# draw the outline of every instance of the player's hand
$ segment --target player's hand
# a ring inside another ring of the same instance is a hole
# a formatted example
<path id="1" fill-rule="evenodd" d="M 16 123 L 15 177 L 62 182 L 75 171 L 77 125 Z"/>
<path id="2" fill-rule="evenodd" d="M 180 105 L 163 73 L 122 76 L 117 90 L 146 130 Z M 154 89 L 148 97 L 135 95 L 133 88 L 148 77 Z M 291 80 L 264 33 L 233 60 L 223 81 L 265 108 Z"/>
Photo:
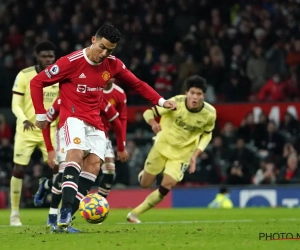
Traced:
<path id="1" fill-rule="evenodd" d="M 35 126 L 33 123 L 27 120 L 23 122 L 24 129 L 24 133 L 25 131 L 34 130 Z"/>
<path id="2" fill-rule="evenodd" d="M 36 121 L 35 123 L 36 127 L 37 127 L 41 129 L 45 129 L 46 128 L 48 124 L 47 120 L 43 121 Z"/>
<path id="3" fill-rule="evenodd" d="M 154 133 L 157 134 L 160 130 L 161 132 L 161 127 L 159 123 L 155 123 L 157 124 L 154 124 L 151 126 Z"/>
<path id="4" fill-rule="evenodd" d="M 178 109 L 177 108 L 177 103 L 174 101 L 168 101 L 168 100 L 164 102 L 163 107 L 167 109 L 174 110 Z"/>
<path id="5" fill-rule="evenodd" d="M 117 151 L 117 160 L 122 161 L 120 162 L 124 162 L 128 161 L 129 157 L 129 155 L 127 151 L 125 149 L 124 151 L 120 152 L 122 151 Z"/>
<path id="6" fill-rule="evenodd" d="M 191 174 L 195 172 L 196 168 L 196 162 L 197 158 L 196 157 L 192 157 L 190 160 L 190 164 L 188 172 Z"/>
<path id="7" fill-rule="evenodd" d="M 52 170 L 55 166 L 55 160 L 56 154 L 54 150 L 53 150 L 49 152 L 48 153 L 48 164 Z"/>
<path id="8" fill-rule="evenodd" d="M 52 171 L 54 175 L 58 173 L 59 171 L 59 167 L 56 163 L 54 167 L 52 170 Z"/>

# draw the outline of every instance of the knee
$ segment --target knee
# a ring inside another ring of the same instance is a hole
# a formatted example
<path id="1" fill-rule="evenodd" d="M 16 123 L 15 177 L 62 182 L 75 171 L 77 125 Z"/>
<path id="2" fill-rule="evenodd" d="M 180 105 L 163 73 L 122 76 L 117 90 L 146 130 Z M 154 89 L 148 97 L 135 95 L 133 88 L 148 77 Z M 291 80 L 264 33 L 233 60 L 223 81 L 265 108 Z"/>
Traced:
<path id="1" fill-rule="evenodd" d="M 164 177 L 162 181 L 161 186 L 162 186 L 167 189 L 170 190 L 175 186 L 176 186 L 177 182 L 177 180 L 176 182 L 173 178 L 167 177 L 168 178 Z"/>
<path id="2" fill-rule="evenodd" d="M 17 164 L 15 164 L 13 170 L 12 176 L 19 179 L 23 179 L 24 177 L 25 166 Z"/>
<path id="3" fill-rule="evenodd" d="M 115 173 L 115 164 L 113 163 L 104 163 L 101 168 L 101 169 L 104 175 L 105 174 L 109 174 L 114 175 Z"/>
<path id="4" fill-rule="evenodd" d="M 84 164 L 83 169 L 84 172 L 87 172 L 95 175 L 96 177 L 99 173 L 100 169 L 100 163 L 96 164 L 96 163 L 94 164 Z"/>
<path id="5" fill-rule="evenodd" d="M 95 155 L 91 154 L 85 158 L 83 164 L 83 171 L 86 172 L 93 174 L 97 176 L 99 174 L 100 168 L 100 167 L 102 163 L 101 159 L 99 157 L 95 157 L 93 156 Z"/>

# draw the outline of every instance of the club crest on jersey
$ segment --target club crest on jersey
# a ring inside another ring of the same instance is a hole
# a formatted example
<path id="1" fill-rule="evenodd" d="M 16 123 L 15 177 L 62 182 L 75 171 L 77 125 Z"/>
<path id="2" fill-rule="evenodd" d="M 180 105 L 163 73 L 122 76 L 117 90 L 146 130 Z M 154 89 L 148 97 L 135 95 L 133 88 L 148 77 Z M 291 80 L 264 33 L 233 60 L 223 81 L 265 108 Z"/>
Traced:
<path id="1" fill-rule="evenodd" d="M 108 71 L 104 71 L 102 74 L 102 77 L 104 81 L 108 81 L 110 78 L 110 73 Z"/>
<path id="2" fill-rule="evenodd" d="M 109 103 L 113 106 L 117 103 L 115 101 L 112 97 L 109 101 Z"/>
<path id="3" fill-rule="evenodd" d="M 61 153 L 65 153 L 65 151 L 63 147 L 61 150 Z"/>
<path id="4" fill-rule="evenodd" d="M 81 143 L 81 139 L 77 137 L 76 136 L 73 140 L 74 143 L 76 144 L 80 144 Z"/>
<path id="5" fill-rule="evenodd" d="M 49 71 L 51 75 L 57 75 L 59 72 L 59 66 L 55 64 L 55 65 L 52 66 Z"/>

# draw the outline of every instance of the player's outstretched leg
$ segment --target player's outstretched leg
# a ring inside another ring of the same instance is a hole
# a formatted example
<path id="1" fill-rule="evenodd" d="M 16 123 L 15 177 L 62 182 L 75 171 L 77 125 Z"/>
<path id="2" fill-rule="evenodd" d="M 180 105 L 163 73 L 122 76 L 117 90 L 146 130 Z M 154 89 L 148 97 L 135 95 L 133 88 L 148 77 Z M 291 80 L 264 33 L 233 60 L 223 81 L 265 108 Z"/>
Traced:
<path id="1" fill-rule="evenodd" d="M 57 223 L 58 227 L 66 228 L 70 225 L 72 217 L 72 206 L 74 202 L 74 200 L 78 190 L 78 183 L 79 175 L 81 170 L 81 166 L 77 162 L 73 161 L 69 161 L 66 165 L 63 176 L 62 187 L 62 206 L 60 210 L 60 215 Z M 77 161 L 81 162 L 82 157 L 82 152 L 81 150 L 73 149 L 71 155 L 72 153 L 74 154 L 78 153 L 79 155 Z"/>
<path id="2" fill-rule="evenodd" d="M 76 195 L 76 199 L 74 201 L 72 205 L 72 216 L 75 214 L 78 209 L 79 205 L 80 202 L 83 197 L 87 195 L 90 190 L 96 179 L 96 175 L 92 174 L 88 172 L 82 171 L 80 174 L 78 184 L 78 191 Z M 55 225 L 52 225 L 52 231 L 60 233 L 61 232 L 78 233 L 81 231 L 71 226 L 69 226 L 65 228 L 58 227 L 55 222 Z M 49 220 L 51 215 L 49 213 Z"/>
<path id="3" fill-rule="evenodd" d="M 115 170 L 115 164 L 112 162 L 107 162 L 103 164 L 101 168 L 103 175 L 100 180 L 98 190 L 98 194 L 99 194 L 105 198 L 107 198 L 108 195 L 110 191 L 114 180 Z"/>
<path id="4" fill-rule="evenodd" d="M 35 195 L 34 196 L 34 205 L 38 207 L 42 205 L 47 192 L 47 191 L 51 189 L 53 185 L 53 180 L 52 178 L 48 179 L 44 177 L 41 177 L 39 181 L 39 187 Z"/>
<path id="5" fill-rule="evenodd" d="M 15 164 L 10 184 L 10 188 L 11 208 L 10 225 L 13 226 L 22 226 L 20 219 L 19 211 L 20 201 L 21 196 L 24 173 L 25 166 L 17 164 Z"/>
<path id="6" fill-rule="evenodd" d="M 132 223 L 141 223 L 141 222 L 138 218 L 139 215 L 147 211 L 155 206 L 162 201 L 167 194 L 168 194 L 172 187 L 176 185 L 177 182 L 171 177 L 167 175 L 165 175 L 161 184 L 158 189 L 157 189 L 148 195 L 144 201 L 138 206 L 128 213 L 127 218 L 128 221 Z M 141 178 L 141 186 L 144 188 L 150 187 L 154 181 L 156 177 L 156 176 L 150 174 L 144 171 L 143 174 Z"/>

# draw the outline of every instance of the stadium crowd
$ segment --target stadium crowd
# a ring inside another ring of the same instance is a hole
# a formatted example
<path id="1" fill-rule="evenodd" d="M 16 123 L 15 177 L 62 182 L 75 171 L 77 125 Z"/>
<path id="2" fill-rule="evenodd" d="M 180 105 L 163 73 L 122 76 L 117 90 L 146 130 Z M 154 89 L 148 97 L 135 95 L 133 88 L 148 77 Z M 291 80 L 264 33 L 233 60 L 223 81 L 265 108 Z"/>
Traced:
<path id="1" fill-rule="evenodd" d="M 225 1 L 211 0 L 188 1 L 160 0 L 143 1 L 135 0 L 90 0 L 80 0 L 75 3 L 71 0 L 21 1 L 8 0 L 0 2 L 0 107 L 11 108 L 11 90 L 18 71 L 35 64 L 32 49 L 35 43 L 48 39 L 57 45 L 57 58 L 73 51 L 89 45 L 92 33 L 104 22 L 111 22 L 121 30 L 122 39 L 114 52 L 127 66 L 136 75 L 147 82 L 166 98 L 183 92 L 182 80 L 193 74 L 199 74 L 207 79 L 209 86 L 205 100 L 213 104 L 219 102 L 269 102 L 294 101 L 299 99 L 300 31 L 300 6 L 297 0 L 270 0 L 239 1 L 229 0 Z M 217 128 L 212 142 L 206 152 L 201 155 L 194 175 L 186 175 L 181 185 L 200 185 L 225 183 L 232 184 L 245 184 L 300 183 L 299 157 L 297 151 L 300 147 L 299 135 L 300 123 L 287 113 L 279 128 L 263 114 L 258 124 L 254 123 L 253 115 L 249 114 L 238 128 L 227 122 L 223 128 Z M 130 161 L 126 164 L 117 163 L 116 182 L 120 186 L 131 186 L 138 185 L 136 176 L 142 167 L 144 160 L 151 145 L 153 134 L 150 127 L 143 120 L 142 113 L 136 112 L 136 122 L 128 125 L 128 136 L 127 149 L 130 154 Z M 5 122 L 5 117 L 0 114 L 0 136 L 1 140 L 0 157 L 0 186 L 9 186 L 12 164 L 12 146 L 14 129 Z M 37 188 L 32 186 L 44 172 L 38 151 L 33 158 L 25 183 L 29 192 Z M 145 100 L 119 83 L 126 90 L 129 105 L 145 105 Z"/>

